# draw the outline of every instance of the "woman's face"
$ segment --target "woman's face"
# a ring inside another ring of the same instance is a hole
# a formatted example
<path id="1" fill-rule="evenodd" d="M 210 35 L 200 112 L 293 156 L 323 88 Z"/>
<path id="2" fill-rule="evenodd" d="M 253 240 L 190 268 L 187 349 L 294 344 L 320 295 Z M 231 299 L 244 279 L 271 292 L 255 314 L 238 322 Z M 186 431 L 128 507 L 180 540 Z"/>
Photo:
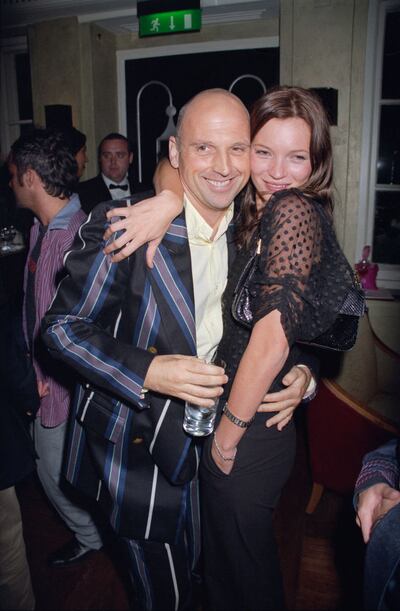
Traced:
<path id="1" fill-rule="evenodd" d="M 295 117 L 282 119 L 272 118 L 256 133 L 251 146 L 251 178 L 256 190 L 256 202 L 259 209 L 263 207 L 273 194 L 283 189 L 299 187 L 305 184 L 312 172 L 310 157 L 310 151 L 311 129 L 302 118 Z"/>

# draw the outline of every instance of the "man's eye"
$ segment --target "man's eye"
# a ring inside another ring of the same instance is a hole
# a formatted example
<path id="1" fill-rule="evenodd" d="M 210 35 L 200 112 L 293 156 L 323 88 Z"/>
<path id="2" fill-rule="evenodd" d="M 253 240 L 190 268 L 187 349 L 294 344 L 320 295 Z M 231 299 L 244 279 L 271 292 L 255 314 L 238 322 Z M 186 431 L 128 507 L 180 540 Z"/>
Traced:
<path id="1" fill-rule="evenodd" d="M 117 153 L 117 158 L 119 159 L 123 159 L 127 157 L 127 154 L 125 153 Z"/>
<path id="2" fill-rule="evenodd" d="M 200 144 L 199 146 L 198 144 L 196 148 L 197 152 L 202 153 L 208 152 L 210 149 L 209 145 L 205 144 Z"/>
<path id="3" fill-rule="evenodd" d="M 243 146 L 236 146 L 232 148 L 233 153 L 238 154 L 242 154 L 247 152 L 247 147 Z"/>

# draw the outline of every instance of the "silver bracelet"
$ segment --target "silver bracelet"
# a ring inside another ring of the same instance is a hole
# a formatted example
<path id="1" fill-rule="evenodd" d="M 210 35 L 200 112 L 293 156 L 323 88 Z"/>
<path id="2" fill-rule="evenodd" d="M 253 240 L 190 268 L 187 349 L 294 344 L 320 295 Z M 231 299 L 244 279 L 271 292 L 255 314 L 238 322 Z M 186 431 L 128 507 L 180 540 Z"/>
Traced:
<path id="1" fill-rule="evenodd" d="M 223 453 L 217 442 L 216 435 L 215 431 L 213 434 L 213 440 L 217 453 L 222 460 L 225 461 L 229 461 L 233 462 L 235 459 L 237 451 L 237 448 L 234 448 L 235 451 L 233 456 L 231 457 L 226 457 Z"/>
<path id="2" fill-rule="evenodd" d="M 229 410 L 228 403 L 225 403 L 225 404 L 222 411 L 229 420 L 234 424 L 240 427 L 241 428 L 248 428 L 253 422 L 255 418 L 255 414 L 250 420 L 246 421 L 240 419 L 236 416 Z"/>

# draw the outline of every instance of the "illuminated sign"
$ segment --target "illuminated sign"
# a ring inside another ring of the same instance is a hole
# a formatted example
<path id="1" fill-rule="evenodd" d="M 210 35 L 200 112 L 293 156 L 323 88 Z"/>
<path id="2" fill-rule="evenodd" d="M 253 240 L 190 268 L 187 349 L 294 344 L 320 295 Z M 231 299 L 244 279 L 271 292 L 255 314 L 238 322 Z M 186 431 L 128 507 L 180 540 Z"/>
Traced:
<path id="1" fill-rule="evenodd" d="M 139 22 L 139 37 L 180 33 L 198 31 L 201 29 L 201 17 L 200 0 L 138 0 L 137 5 L 137 14 Z"/>
<path id="2" fill-rule="evenodd" d="M 156 13 L 139 17 L 139 37 L 152 36 L 164 34 L 172 34 L 182 32 L 199 31 L 201 28 L 201 9 L 193 9 L 191 10 L 184 10 L 168 12 Z"/>

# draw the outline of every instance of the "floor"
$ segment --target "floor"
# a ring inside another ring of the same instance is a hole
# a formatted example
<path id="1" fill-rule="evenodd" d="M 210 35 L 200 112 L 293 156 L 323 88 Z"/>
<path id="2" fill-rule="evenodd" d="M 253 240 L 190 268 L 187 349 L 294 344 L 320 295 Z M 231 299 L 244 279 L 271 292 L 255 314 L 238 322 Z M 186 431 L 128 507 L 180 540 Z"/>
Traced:
<path id="1" fill-rule="evenodd" d="M 295 611 L 356 610 L 362 607 L 360 600 L 363 551 L 363 546 L 359 531 L 355 524 L 351 501 L 326 490 L 313 515 L 306 515 L 305 510 L 311 489 L 311 480 L 307 459 L 307 443 L 304 422 L 304 413 L 298 413 L 298 448 L 296 462 L 293 472 L 284 490 L 276 513 L 275 524 L 280 551 L 288 609 Z M 90 555 L 81 564 L 61 569 L 50 569 L 46 563 L 47 555 L 69 540 L 70 534 L 48 503 L 42 492 L 37 480 L 33 477 L 20 486 L 19 493 L 25 528 L 25 537 L 38 609 L 42 610 L 125 610 L 129 608 L 129 588 L 125 582 L 118 552 L 110 548 Z"/>

